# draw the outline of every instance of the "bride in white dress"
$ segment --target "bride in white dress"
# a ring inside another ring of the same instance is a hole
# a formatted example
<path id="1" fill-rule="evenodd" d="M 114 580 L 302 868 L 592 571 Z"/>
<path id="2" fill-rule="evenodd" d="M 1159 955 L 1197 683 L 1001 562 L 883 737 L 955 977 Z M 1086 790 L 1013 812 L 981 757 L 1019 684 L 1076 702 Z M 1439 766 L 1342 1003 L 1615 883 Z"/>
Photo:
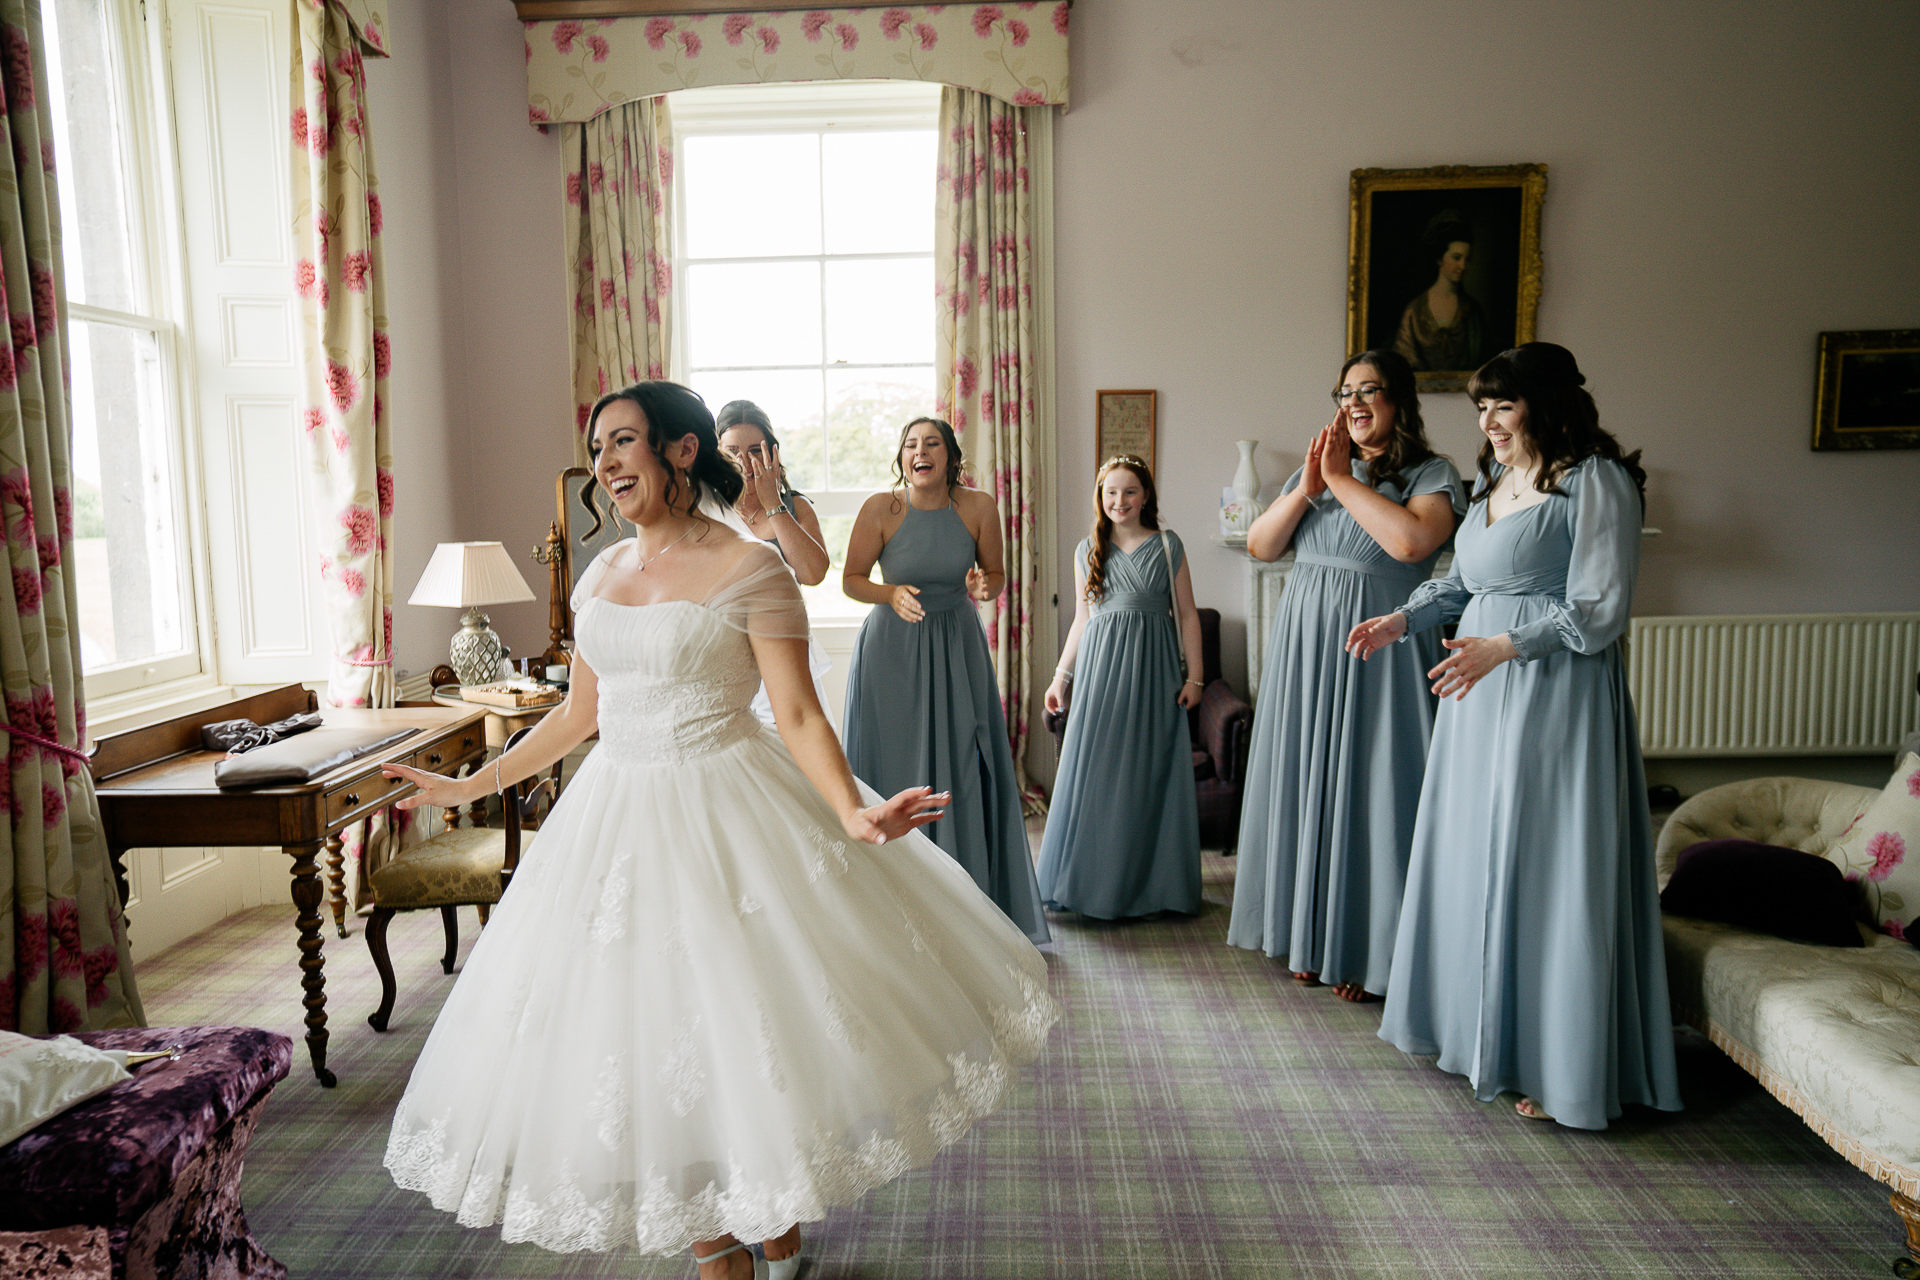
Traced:
<path id="1" fill-rule="evenodd" d="M 560 1250 L 693 1250 L 704 1280 L 792 1276 L 799 1266 L 799 1226 L 925 1163 L 1007 1099 L 1014 1067 L 1036 1058 L 1059 1011 L 1047 993 L 1044 959 L 956 864 L 915 828 L 937 819 L 944 799 L 919 786 L 884 801 L 852 777 L 807 671 L 807 620 L 797 585 L 775 549 L 740 536 L 719 515 L 742 481 L 717 449 L 711 417 L 691 390 L 656 381 L 604 397 L 590 422 L 596 478 L 638 535 L 605 551 L 580 578 L 574 599 L 578 648 L 567 699 L 496 765 L 461 781 L 390 766 L 421 789 L 403 805 L 461 806 L 540 770 L 597 731 L 600 739 L 565 789 L 472 952 L 426 1043 L 394 1120 L 385 1162 L 395 1180 L 472 1227 L 502 1223 L 502 1238 Z M 778 723 L 777 735 L 747 709 L 763 676 Z M 770 1265 L 742 1250 L 763 1240 Z"/>

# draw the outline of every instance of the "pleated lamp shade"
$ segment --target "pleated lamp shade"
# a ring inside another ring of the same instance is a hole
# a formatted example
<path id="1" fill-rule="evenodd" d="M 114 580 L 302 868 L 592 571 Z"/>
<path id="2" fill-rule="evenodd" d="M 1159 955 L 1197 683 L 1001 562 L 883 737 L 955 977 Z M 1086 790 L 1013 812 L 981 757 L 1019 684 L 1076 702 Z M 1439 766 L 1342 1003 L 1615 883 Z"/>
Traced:
<path id="1" fill-rule="evenodd" d="M 439 543 L 407 603 L 414 605 L 462 607 L 534 600 L 534 596 L 502 542 Z"/>

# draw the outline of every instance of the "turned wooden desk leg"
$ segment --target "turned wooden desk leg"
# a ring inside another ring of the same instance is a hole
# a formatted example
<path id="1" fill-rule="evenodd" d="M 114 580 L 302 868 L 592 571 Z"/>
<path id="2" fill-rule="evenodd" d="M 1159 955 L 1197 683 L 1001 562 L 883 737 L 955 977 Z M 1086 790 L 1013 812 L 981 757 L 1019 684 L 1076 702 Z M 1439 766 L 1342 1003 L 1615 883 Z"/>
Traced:
<path id="1" fill-rule="evenodd" d="M 1915 1280 L 1920 1277 L 1920 1203 L 1901 1194 L 1895 1192 L 1890 1198 L 1890 1204 L 1902 1221 L 1907 1233 L 1907 1255 L 1893 1260 L 1892 1269 L 1894 1274 L 1904 1280 Z"/>
<path id="2" fill-rule="evenodd" d="M 346 912 L 344 862 L 344 843 L 340 833 L 335 833 L 325 840 L 327 875 L 330 887 L 330 904 L 338 936 L 343 939 L 348 936 L 345 920 Z"/>
<path id="3" fill-rule="evenodd" d="M 297 909 L 298 946 L 305 1008 L 306 1040 L 315 1073 L 323 1087 L 334 1087 L 338 1078 L 326 1068 L 327 1024 L 324 989 L 324 963 L 320 906 L 324 892 L 316 860 L 323 843 L 316 841 L 311 843 L 285 846 L 284 850 L 292 860 L 291 896 Z"/>

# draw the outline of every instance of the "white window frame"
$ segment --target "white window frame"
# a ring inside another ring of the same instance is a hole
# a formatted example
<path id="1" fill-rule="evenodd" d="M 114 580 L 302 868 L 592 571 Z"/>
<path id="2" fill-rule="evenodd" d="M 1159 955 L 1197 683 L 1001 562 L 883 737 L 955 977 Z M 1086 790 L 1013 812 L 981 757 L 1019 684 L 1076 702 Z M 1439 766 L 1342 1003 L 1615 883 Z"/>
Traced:
<path id="1" fill-rule="evenodd" d="M 161 383 L 160 406 L 169 443 L 173 513 L 177 522 L 176 575 L 180 585 L 184 652 L 148 660 L 118 663 L 83 677 L 91 728 L 116 715 L 123 707 L 152 701 L 158 696 L 188 696 L 213 684 L 213 631 L 206 571 L 204 511 L 193 434 L 184 410 L 186 373 L 181 361 L 185 304 L 181 266 L 178 188 L 167 105 L 164 35 L 148 7 L 139 0 L 104 0 L 113 30 L 109 36 L 114 78 L 107 88 L 116 96 L 127 152 L 121 159 L 136 207 L 132 219 L 133 249 L 140 259 L 135 281 L 151 314 L 136 314 L 80 302 L 67 302 L 68 321 L 112 324 L 152 334 L 158 351 Z M 56 166 L 70 159 L 56 155 Z"/>
<path id="2" fill-rule="evenodd" d="M 668 96 L 677 155 L 683 139 L 693 135 L 938 130 L 940 86 L 910 81 L 847 81 L 843 82 L 724 86 L 682 91 Z M 854 517 L 874 489 L 808 489 L 806 496 L 820 517 Z M 674 183 L 674 256 L 676 279 L 687 280 L 685 183 Z M 688 307 L 673 308 L 673 378 L 689 382 Z M 873 256 L 920 257 L 916 252 Z M 929 298 L 928 323 L 934 324 L 933 303 Z"/>

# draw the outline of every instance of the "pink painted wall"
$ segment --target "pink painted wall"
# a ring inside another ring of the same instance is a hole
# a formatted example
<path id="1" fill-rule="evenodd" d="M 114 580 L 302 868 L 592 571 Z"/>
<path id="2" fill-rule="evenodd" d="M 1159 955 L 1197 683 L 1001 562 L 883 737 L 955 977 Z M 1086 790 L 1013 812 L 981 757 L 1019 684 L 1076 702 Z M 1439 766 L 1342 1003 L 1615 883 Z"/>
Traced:
<path id="1" fill-rule="evenodd" d="M 1298 465 L 1309 433 L 1329 420 L 1328 392 L 1343 356 L 1350 169 L 1543 161 L 1550 166 L 1539 335 L 1577 353 L 1609 429 L 1645 453 L 1651 478 L 1648 523 L 1666 531 L 1646 551 L 1636 610 L 1648 614 L 1920 610 L 1920 451 L 1843 455 L 1809 452 L 1816 335 L 1820 330 L 1920 327 L 1920 120 L 1911 95 L 1920 78 L 1920 5 L 1867 2 L 1813 6 L 1471 1 L 1450 5 L 1365 0 L 1339 5 L 1253 0 L 1101 0 L 1074 6 L 1073 106 L 1055 127 L 1061 482 L 1073 496 L 1058 541 L 1062 564 L 1079 536 L 1096 388 L 1157 387 L 1162 507 L 1174 527 L 1209 532 L 1241 438 L 1257 438 L 1260 476 L 1275 485 Z M 1229 668 L 1242 662 L 1245 607 L 1241 571 L 1228 551 L 1202 544 L 1193 554 L 1196 595 L 1228 616 Z M 1463 395 L 1425 405 L 1434 443 L 1469 471 L 1479 438 Z"/>
<path id="2" fill-rule="evenodd" d="M 1888 0 L 1839 0 L 1818 6 L 1466 1 L 1449 7 L 1384 0 L 1085 0 L 1074 8 L 1074 106 L 1056 124 L 1061 565 L 1077 540 L 1092 463 L 1092 393 L 1101 386 L 1159 389 L 1162 510 L 1193 542 L 1196 594 L 1225 613 L 1229 671 L 1243 671 L 1245 606 L 1239 565 L 1204 540 L 1242 437 L 1258 437 L 1260 474 L 1273 485 L 1297 466 L 1305 437 L 1328 418 L 1326 392 L 1343 354 L 1348 172 L 1355 167 L 1536 161 L 1550 165 L 1540 334 L 1578 353 L 1609 427 L 1647 455 L 1651 523 L 1666 531 L 1645 553 L 1640 613 L 1920 610 L 1920 451 L 1851 455 L 1809 453 L 1815 336 L 1822 329 L 1920 327 L 1920 120 L 1910 90 L 1920 79 L 1920 6 Z M 500 539 L 522 560 L 552 519 L 552 476 L 572 458 L 557 141 L 526 126 L 521 32 L 504 0 L 393 0 L 395 59 L 372 72 L 383 187 L 395 230 L 389 245 L 396 373 L 402 601 L 436 539 Z M 438 662 L 452 615 L 397 606 L 401 666 Z M 1478 441 L 1463 397 L 1428 403 L 1434 442 L 1468 468 Z M 519 654 L 544 647 L 545 607 L 495 608 L 495 626 Z"/>

